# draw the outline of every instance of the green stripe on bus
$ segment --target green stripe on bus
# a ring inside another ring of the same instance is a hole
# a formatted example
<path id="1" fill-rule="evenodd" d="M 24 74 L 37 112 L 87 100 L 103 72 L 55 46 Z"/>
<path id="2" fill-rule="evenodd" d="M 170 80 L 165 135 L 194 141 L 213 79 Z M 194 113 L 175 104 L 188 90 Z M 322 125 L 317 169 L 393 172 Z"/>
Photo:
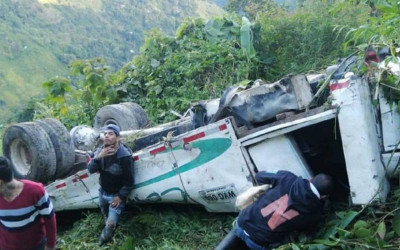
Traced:
<path id="1" fill-rule="evenodd" d="M 192 143 L 193 148 L 197 148 L 200 150 L 200 154 L 196 158 L 189 162 L 177 168 L 166 173 L 150 179 L 148 180 L 134 185 L 134 189 L 149 185 L 175 176 L 179 173 L 183 173 L 190 170 L 198 167 L 216 158 L 225 152 L 230 147 L 232 143 L 230 139 L 224 138 L 216 138 L 214 139 L 200 140 Z"/>

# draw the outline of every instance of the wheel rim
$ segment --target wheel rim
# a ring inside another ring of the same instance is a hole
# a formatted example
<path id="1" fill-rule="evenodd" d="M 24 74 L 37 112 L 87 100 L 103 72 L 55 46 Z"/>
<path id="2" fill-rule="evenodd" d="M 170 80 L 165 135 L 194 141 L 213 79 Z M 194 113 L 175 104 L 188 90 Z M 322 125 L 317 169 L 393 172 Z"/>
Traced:
<path id="1" fill-rule="evenodd" d="M 10 150 L 10 157 L 13 164 L 15 170 L 22 175 L 27 175 L 31 173 L 32 167 L 31 163 L 32 161 L 32 154 L 29 148 L 22 140 L 16 139 L 11 143 Z"/>

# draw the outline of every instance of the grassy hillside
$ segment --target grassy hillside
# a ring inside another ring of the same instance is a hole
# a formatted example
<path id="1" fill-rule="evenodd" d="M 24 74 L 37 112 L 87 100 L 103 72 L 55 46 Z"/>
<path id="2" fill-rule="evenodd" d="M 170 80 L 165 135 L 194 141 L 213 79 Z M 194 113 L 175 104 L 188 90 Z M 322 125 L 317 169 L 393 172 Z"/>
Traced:
<path id="1" fill-rule="evenodd" d="M 67 64 L 74 60 L 91 58 L 99 56 L 105 58 L 112 69 L 118 69 L 125 63 L 131 60 L 134 55 L 139 53 L 139 49 L 144 40 L 144 33 L 154 28 L 160 29 L 167 34 L 174 35 L 175 31 L 181 22 L 187 17 L 197 17 L 208 18 L 223 13 L 221 8 L 205 0 L 186 1 L 178 0 L 159 1 L 153 0 L 144 1 L 122 0 L 92 0 L 88 1 L 76 0 L 40 0 L 36 1 L 26 0 L 13 1 L 5 0 L 0 0 L 0 107 L 0 124 L 4 122 L 15 110 L 22 103 L 30 97 L 39 94 L 42 90 L 40 84 L 44 81 L 54 76 L 67 74 Z"/>
<path id="2" fill-rule="evenodd" d="M 161 249 L 189 250 L 198 249 L 213 249 L 231 228 L 234 214 L 219 213 L 219 214 L 206 212 L 202 207 L 197 207 L 186 205 L 160 204 L 154 205 L 147 205 L 141 204 L 133 207 L 129 207 L 121 216 L 120 226 L 118 228 L 112 241 L 100 248 L 98 246 L 98 242 L 99 236 L 104 225 L 104 220 L 99 210 L 91 210 L 79 216 L 79 211 L 63 212 L 57 213 L 58 227 L 59 231 L 58 238 L 59 242 L 58 247 L 65 250 L 76 249 L 114 249 L 125 250 L 138 249 L 136 250 Z M 72 223 L 75 217 L 77 219 L 82 218 Z"/>
<path id="3" fill-rule="evenodd" d="M 38 95 L 41 91 L 40 83 L 51 77 L 58 75 L 64 75 L 67 71 L 66 66 L 58 59 L 54 53 L 42 45 L 25 39 L 25 35 L 20 33 L 14 32 L 12 28 L 0 23 L 2 30 L 8 35 L 0 36 L 0 69 L 0 104 L 1 108 L 0 113 L 0 123 L 2 118 L 10 117 L 14 111 L 13 108 L 18 107 L 21 101 L 27 100 L 34 95 Z"/>

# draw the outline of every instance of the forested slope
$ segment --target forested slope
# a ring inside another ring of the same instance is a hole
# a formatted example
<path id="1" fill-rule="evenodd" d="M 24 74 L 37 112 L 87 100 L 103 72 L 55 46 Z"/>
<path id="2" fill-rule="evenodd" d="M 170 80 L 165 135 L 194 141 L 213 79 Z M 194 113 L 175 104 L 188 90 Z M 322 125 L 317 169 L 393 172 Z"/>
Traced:
<path id="1" fill-rule="evenodd" d="M 74 60 L 101 57 L 105 58 L 109 66 L 113 69 L 117 69 L 127 62 L 131 60 L 134 55 L 139 53 L 139 49 L 144 40 L 144 32 L 157 28 L 170 35 L 174 35 L 176 29 L 186 17 L 196 17 L 209 18 L 215 15 L 220 15 L 223 11 L 220 7 L 204 0 L 187 1 L 179 0 L 158 1 L 154 0 L 92 0 L 88 1 L 72 0 L 40 0 L 36 1 L 28 0 L 0 0 L 0 104 L 1 108 L 0 117 L 4 120 L 20 102 L 43 91 L 40 85 L 45 80 L 58 75 L 62 76 L 66 74 L 68 63 Z"/>
<path id="2" fill-rule="evenodd" d="M 81 124 L 91 125 L 96 111 L 104 105 L 126 101 L 132 101 L 142 105 L 156 124 L 177 119 L 169 111 L 185 112 L 192 102 L 220 97 L 224 89 L 235 84 L 244 84 L 260 78 L 267 81 L 274 81 L 290 73 L 303 73 L 311 70 L 315 71 L 335 62 L 339 57 L 346 56 L 349 52 L 341 46 L 345 40 L 345 33 L 332 30 L 339 25 L 346 25 L 350 28 L 359 26 L 369 13 L 364 8 L 349 8 L 337 14 L 331 13 L 331 4 L 323 1 L 311 1 L 294 12 L 275 4 L 269 0 L 251 2 L 251 8 L 244 8 L 247 19 L 234 14 L 208 20 L 200 19 L 188 19 L 179 26 L 174 37 L 159 31 L 153 31 L 148 34 L 139 54 L 114 74 L 107 70 L 108 60 L 82 60 L 71 63 L 71 76 L 63 79 L 52 79 L 46 82 L 47 98 L 39 103 L 47 104 L 28 111 L 25 117 L 29 119 L 49 116 L 58 118 L 69 128 Z"/>

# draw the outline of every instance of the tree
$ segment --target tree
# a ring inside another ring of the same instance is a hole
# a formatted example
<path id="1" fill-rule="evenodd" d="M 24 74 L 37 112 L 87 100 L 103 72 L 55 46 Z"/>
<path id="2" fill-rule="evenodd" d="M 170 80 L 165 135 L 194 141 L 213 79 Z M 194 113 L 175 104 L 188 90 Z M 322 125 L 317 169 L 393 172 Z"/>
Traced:
<path id="1" fill-rule="evenodd" d="M 48 110 L 53 110 L 52 116 L 62 120 L 67 127 L 71 127 L 82 124 L 91 124 L 98 109 L 105 105 L 113 103 L 117 100 L 117 91 L 114 87 L 107 74 L 108 68 L 104 63 L 103 58 L 93 58 L 95 59 L 73 61 L 69 66 L 70 72 L 69 78 L 54 78 L 44 83 L 43 86 L 47 92 L 46 103 L 48 108 L 42 107 L 35 117 L 38 118 L 49 115 Z"/>

